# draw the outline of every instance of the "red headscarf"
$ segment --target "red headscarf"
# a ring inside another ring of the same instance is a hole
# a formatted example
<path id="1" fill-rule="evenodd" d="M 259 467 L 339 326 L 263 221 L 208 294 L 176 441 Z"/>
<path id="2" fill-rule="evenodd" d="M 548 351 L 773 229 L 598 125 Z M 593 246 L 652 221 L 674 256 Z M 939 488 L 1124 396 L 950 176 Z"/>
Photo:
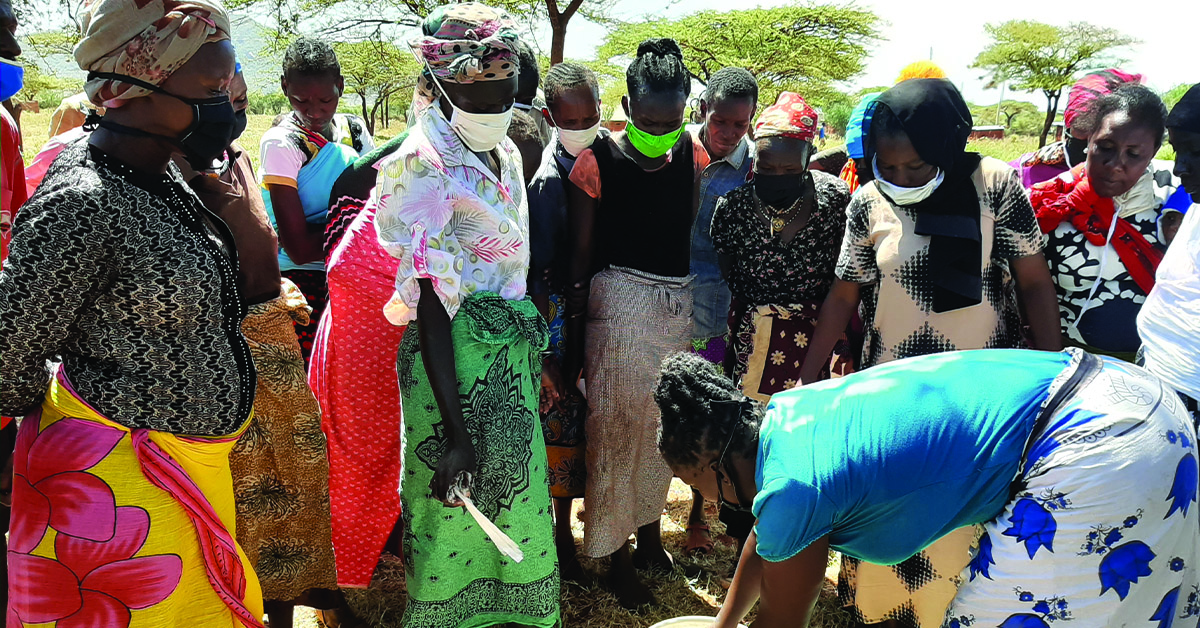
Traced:
<path id="1" fill-rule="evenodd" d="M 755 128 L 754 138 L 775 137 L 789 137 L 811 142 L 816 135 L 818 124 L 818 113 L 800 95 L 792 92 L 781 92 L 774 104 L 766 109 L 760 116 Z"/>
<path id="2" fill-rule="evenodd" d="M 1090 73 L 1079 79 L 1072 87 L 1069 93 L 1066 107 L 1064 111 L 1064 124 L 1066 129 L 1071 129 L 1074 122 L 1082 113 L 1086 112 L 1091 103 L 1101 97 L 1111 93 L 1123 85 L 1140 83 L 1143 77 L 1139 74 L 1130 74 L 1116 68 L 1111 68 Z"/>
<path id="3" fill-rule="evenodd" d="M 1085 164 L 1081 164 L 1071 171 L 1075 181 L 1067 181 L 1060 177 L 1034 185 L 1029 194 L 1042 232 L 1051 233 L 1064 221 L 1068 221 L 1094 245 L 1104 247 L 1113 219 L 1116 223 L 1111 243 L 1131 277 L 1146 295 L 1154 287 L 1156 270 L 1164 255 L 1146 240 L 1143 235 L 1125 220 L 1116 215 L 1112 198 L 1102 198 L 1094 191 L 1085 172 Z"/>

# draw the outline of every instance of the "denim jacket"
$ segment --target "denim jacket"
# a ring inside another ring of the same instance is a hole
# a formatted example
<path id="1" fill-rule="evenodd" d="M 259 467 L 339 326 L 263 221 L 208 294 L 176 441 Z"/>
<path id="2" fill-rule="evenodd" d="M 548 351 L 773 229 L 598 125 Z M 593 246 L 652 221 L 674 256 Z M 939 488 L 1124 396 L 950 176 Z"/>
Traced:
<path id="1" fill-rule="evenodd" d="M 713 161 L 699 175 L 699 208 L 694 222 L 691 252 L 691 272 L 695 275 L 694 288 L 694 338 L 703 340 L 724 335 L 728 331 L 727 321 L 731 297 L 729 288 L 721 274 L 717 253 L 712 242 L 710 230 L 716 203 L 719 198 L 747 181 L 753 163 L 752 146 L 748 138 L 743 137 L 738 146 L 725 158 Z"/>

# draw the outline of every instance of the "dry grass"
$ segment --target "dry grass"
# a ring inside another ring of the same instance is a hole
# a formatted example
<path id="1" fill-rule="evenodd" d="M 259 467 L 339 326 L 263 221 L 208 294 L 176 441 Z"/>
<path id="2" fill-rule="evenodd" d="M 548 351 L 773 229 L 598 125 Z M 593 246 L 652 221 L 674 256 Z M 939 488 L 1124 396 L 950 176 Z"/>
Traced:
<path id="1" fill-rule="evenodd" d="M 562 600 L 563 622 L 569 628 L 645 628 L 666 619 L 687 615 L 715 615 L 726 592 L 719 580 L 732 571 L 734 546 L 717 543 L 715 554 L 691 559 L 683 557 L 682 551 L 686 536 L 685 524 L 691 501 L 691 490 L 678 480 L 674 480 L 670 491 L 667 509 L 662 521 L 664 543 L 676 559 L 677 566 L 671 573 L 645 572 L 640 575 L 650 584 L 657 603 L 634 612 L 622 608 L 612 594 L 601 584 L 607 561 L 582 558 L 582 563 L 592 581 L 585 583 L 564 582 Z M 369 589 L 348 591 L 348 599 L 358 615 L 372 628 L 399 628 L 404 606 L 404 576 L 400 560 L 387 555 L 380 563 Z M 811 628 L 851 628 L 855 625 L 849 614 L 839 609 L 833 584 L 828 582 L 819 603 Z M 315 628 L 319 625 L 310 609 L 297 608 L 297 628 Z M 707 514 L 714 537 L 723 534 L 723 526 L 717 521 L 715 505 L 708 503 Z M 577 516 L 583 500 L 577 500 L 573 529 L 578 544 L 582 537 L 582 525 Z M 753 614 L 746 619 L 748 624 L 753 618 Z"/>

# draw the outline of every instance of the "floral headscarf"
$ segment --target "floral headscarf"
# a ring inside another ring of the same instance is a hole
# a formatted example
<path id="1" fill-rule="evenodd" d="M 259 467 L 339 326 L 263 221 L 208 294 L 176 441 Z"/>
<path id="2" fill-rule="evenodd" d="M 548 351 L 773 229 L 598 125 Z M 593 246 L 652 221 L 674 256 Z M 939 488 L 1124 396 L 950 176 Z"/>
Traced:
<path id="1" fill-rule="evenodd" d="M 817 112 L 798 94 L 791 92 L 781 92 L 774 104 L 767 108 L 760 116 L 755 128 L 754 138 L 779 137 L 788 137 L 810 142 L 814 139 L 819 124 Z"/>
<path id="2" fill-rule="evenodd" d="M 230 22 L 220 0 L 92 0 L 86 5 L 83 20 L 83 36 L 73 52 L 79 67 L 85 71 L 122 74 L 159 86 L 185 63 L 206 43 L 229 39 Z M 99 106 L 118 107 L 126 100 L 146 95 L 150 90 L 113 79 L 94 78 L 84 85 L 90 101 Z"/>
<path id="3" fill-rule="evenodd" d="M 439 80 L 452 83 L 469 84 L 478 81 L 504 80 L 518 75 L 519 66 L 513 46 L 518 38 L 515 23 L 504 11 L 477 3 L 448 4 L 435 10 L 422 21 L 422 36 L 409 41 L 409 45 L 413 52 L 432 72 Z"/>

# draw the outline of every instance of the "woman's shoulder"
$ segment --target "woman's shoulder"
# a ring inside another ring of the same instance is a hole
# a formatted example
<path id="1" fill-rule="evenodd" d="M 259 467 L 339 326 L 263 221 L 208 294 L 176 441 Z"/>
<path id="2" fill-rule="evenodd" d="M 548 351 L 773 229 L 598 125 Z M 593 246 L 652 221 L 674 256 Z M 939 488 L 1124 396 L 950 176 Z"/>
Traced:
<path id="1" fill-rule="evenodd" d="M 831 197 L 841 199 L 843 205 L 849 202 L 850 195 L 849 185 L 839 177 L 833 175 L 822 171 L 810 171 L 813 177 L 814 183 L 818 197 Z"/>

